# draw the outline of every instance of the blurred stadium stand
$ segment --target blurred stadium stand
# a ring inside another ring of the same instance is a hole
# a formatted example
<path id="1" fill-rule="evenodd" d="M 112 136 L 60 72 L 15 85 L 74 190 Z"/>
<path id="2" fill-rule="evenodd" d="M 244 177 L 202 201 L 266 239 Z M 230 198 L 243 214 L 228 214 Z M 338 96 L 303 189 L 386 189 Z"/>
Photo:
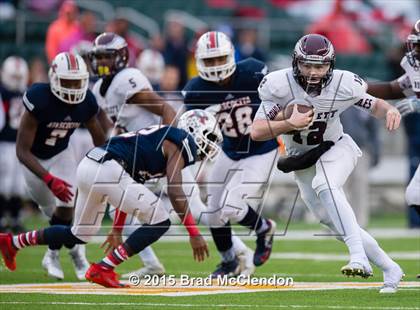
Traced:
<path id="1" fill-rule="evenodd" d="M 182 13 L 181 19 L 187 26 L 189 39 L 193 37 L 195 31 L 200 31 L 199 27 L 207 25 L 211 28 L 216 28 L 223 24 L 230 24 L 234 30 L 247 25 L 257 28 L 259 45 L 269 52 L 270 59 L 280 54 L 290 55 L 297 38 L 303 35 L 305 27 L 310 23 L 306 18 L 294 17 L 289 15 L 287 11 L 273 5 L 272 1 L 248 0 L 239 2 L 244 7 L 257 8 L 265 17 L 257 19 L 246 17 L 235 17 L 235 7 L 216 7 L 209 5 L 213 2 L 225 2 L 223 1 L 191 0 L 173 0 L 169 1 L 161 0 L 80 0 L 76 1 L 80 8 L 93 11 L 97 14 L 99 22 L 98 26 L 102 27 L 116 16 L 123 16 L 130 21 L 131 31 L 135 36 L 143 41 L 149 39 L 164 27 L 165 23 L 175 15 L 167 13 Z M 57 12 L 46 16 L 38 14 L 25 6 L 26 1 L 20 1 L 15 18 L 7 21 L 0 21 L 0 60 L 12 54 L 17 54 L 27 59 L 37 56 L 44 57 L 44 47 L 47 28 L 51 21 L 55 19 Z M 337 58 L 337 67 L 359 72 L 361 76 L 384 80 L 390 75 L 383 50 L 379 49 L 367 57 L 354 55 L 349 56 L 341 55 Z M 381 42 L 386 42 L 385 31 L 383 36 L 377 37 L 373 43 L 377 46 Z"/>

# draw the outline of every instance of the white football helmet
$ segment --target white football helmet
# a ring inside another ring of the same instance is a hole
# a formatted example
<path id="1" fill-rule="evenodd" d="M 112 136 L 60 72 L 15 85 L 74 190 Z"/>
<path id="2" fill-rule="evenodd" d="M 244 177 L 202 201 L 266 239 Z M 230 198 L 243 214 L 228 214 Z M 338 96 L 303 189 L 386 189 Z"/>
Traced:
<path id="1" fill-rule="evenodd" d="M 223 141 L 223 137 L 219 128 L 216 118 L 210 113 L 206 111 L 198 109 L 194 109 L 183 113 L 180 118 L 178 124 L 178 128 L 182 129 L 189 133 L 193 137 L 197 147 L 197 154 L 200 159 L 204 159 L 206 157 L 212 161 L 217 156 L 220 151 L 219 144 Z"/>
<path id="2" fill-rule="evenodd" d="M 141 53 L 137 59 L 136 65 L 150 81 L 153 84 L 159 84 L 164 72 L 165 68 L 165 62 L 163 57 L 161 53 L 157 51 L 150 49 L 146 49 Z"/>
<path id="3" fill-rule="evenodd" d="M 16 56 L 10 56 L 5 59 L 2 65 L 1 72 L 1 82 L 5 88 L 11 91 L 22 92 L 22 93 L 26 90 L 28 82 L 29 76 L 29 72 L 27 62 L 23 58 Z"/>
<path id="4" fill-rule="evenodd" d="M 236 69 L 236 65 L 234 55 L 234 47 L 230 39 L 222 32 L 211 31 L 202 35 L 197 42 L 195 54 L 196 64 L 200 77 L 207 81 L 218 82 L 222 81 L 232 75 Z M 210 58 L 220 57 L 222 56 L 226 56 L 226 63 L 222 65 L 212 66 L 206 66 L 203 60 Z"/>
<path id="5" fill-rule="evenodd" d="M 89 75 L 86 64 L 80 55 L 77 55 L 66 52 L 62 52 L 55 57 L 51 64 L 49 71 L 49 77 L 51 90 L 54 95 L 62 101 L 71 104 L 79 104 L 84 100 L 87 92 Z"/>

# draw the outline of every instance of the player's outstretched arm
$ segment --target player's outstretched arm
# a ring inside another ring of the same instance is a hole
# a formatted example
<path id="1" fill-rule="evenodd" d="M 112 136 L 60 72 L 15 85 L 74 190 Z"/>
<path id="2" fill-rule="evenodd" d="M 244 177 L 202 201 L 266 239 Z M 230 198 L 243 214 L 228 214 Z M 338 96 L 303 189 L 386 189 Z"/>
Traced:
<path id="1" fill-rule="evenodd" d="M 372 109 L 372 115 L 376 117 L 381 119 L 385 118 L 386 122 L 386 128 L 390 131 L 396 130 L 399 127 L 401 119 L 401 115 L 397 109 L 388 103 L 384 100 L 377 98 Z"/>
<path id="2" fill-rule="evenodd" d="M 30 151 L 32 147 L 35 137 L 38 125 L 38 122 L 35 117 L 31 115 L 28 111 L 25 111 L 22 116 L 19 129 L 18 130 L 16 146 L 16 154 L 20 162 L 41 179 L 49 172 L 43 168 L 34 155 Z"/>
<path id="3" fill-rule="evenodd" d="M 397 80 L 395 80 L 390 82 L 386 82 L 368 83 L 367 93 L 373 96 L 378 98 L 389 99 L 400 99 L 405 97 L 403 91 L 400 86 Z"/>
<path id="4" fill-rule="evenodd" d="M 104 144 L 106 140 L 106 136 L 102 126 L 101 125 L 98 119 L 98 118 L 97 114 L 85 123 L 86 128 L 88 129 L 92 138 L 93 142 L 95 146 L 99 146 Z"/>
<path id="5" fill-rule="evenodd" d="M 135 94 L 129 99 L 127 103 L 140 105 L 148 110 L 153 113 L 162 117 L 162 124 L 172 125 L 172 126 L 176 125 L 176 113 L 170 105 L 160 96 L 152 90 L 146 89 L 142 91 Z"/>
<path id="6" fill-rule="evenodd" d="M 190 243 L 192 247 L 194 259 L 198 261 L 203 261 L 209 254 L 207 245 L 204 239 L 201 235 L 189 210 L 187 197 L 186 197 L 182 187 L 182 168 L 186 165 L 180 151 L 176 145 L 166 140 L 163 144 L 164 153 L 167 160 L 167 164 L 166 171 L 168 183 L 168 188 L 167 192 L 173 207 L 181 219 L 187 230 L 190 236 Z"/>

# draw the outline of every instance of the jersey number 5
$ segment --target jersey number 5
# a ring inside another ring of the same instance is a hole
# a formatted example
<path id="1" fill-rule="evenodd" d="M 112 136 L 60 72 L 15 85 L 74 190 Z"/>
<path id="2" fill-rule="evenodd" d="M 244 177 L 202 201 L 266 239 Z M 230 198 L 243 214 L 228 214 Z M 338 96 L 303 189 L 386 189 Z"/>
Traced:
<path id="1" fill-rule="evenodd" d="M 323 140 L 323 135 L 325 132 L 327 126 L 326 122 L 321 122 L 317 121 L 319 122 L 315 122 L 307 129 L 310 130 L 310 131 L 307 137 L 307 145 L 315 145 L 319 144 L 324 141 Z M 293 135 L 293 141 L 300 144 L 303 144 L 303 140 L 301 135 L 299 131 Z"/>
<path id="2" fill-rule="evenodd" d="M 56 143 L 58 138 L 63 138 L 67 135 L 68 131 L 69 130 L 59 129 L 54 129 L 51 133 L 49 139 L 48 137 L 45 141 L 45 144 L 51 146 L 55 146 Z"/>

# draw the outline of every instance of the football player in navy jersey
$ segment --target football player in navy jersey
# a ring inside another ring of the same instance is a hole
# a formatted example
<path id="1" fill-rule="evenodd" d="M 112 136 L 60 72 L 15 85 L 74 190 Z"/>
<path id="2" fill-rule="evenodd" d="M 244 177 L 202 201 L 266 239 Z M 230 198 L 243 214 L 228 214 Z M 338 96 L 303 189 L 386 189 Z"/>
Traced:
<path id="1" fill-rule="evenodd" d="M 23 97 L 23 103 L 26 110 L 23 114 L 17 136 L 16 155 L 24 167 L 23 172 L 29 194 L 39 205 L 42 211 L 50 218 L 50 225 L 71 225 L 73 213 L 75 188 L 71 188 L 75 182 L 75 175 L 77 164 L 74 153 L 69 142 L 70 137 L 76 128 L 84 124 L 91 134 L 94 144 L 99 145 L 104 144 L 105 138 L 103 130 L 97 119 L 97 113 L 105 113 L 100 110 L 93 95 L 88 89 L 88 80 L 89 76 L 85 62 L 80 56 L 69 53 L 60 53 L 53 59 L 49 72 L 50 83 L 40 83 L 32 85 L 25 93 Z M 59 279 L 64 277 L 58 257 L 60 246 L 50 245 L 41 264 L 47 271 L 49 276 Z M 74 264 L 77 277 L 82 280 L 88 265 L 84 252 L 84 247 L 65 244 Z"/>
<path id="2" fill-rule="evenodd" d="M 23 58 L 15 56 L 10 56 L 3 62 L 1 70 L 0 101 L 0 110 L 5 111 L 5 127 L 0 132 L 0 164 L 0 202 L 0 231 L 6 230 L 6 223 L 3 217 L 4 211 L 9 211 L 11 220 L 8 224 L 10 229 L 15 233 L 23 230 L 19 220 L 19 213 L 22 205 L 22 201 L 25 197 L 25 188 L 21 166 L 16 158 L 16 139 L 20 118 L 24 110 L 22 99 L 23 94 L 27 87 L 29 72 L 27 64 Z"/>
<path id="3" fill-rule="evenodd" d="M 188 200 L 182 188 L 182 169 L 193 164 L 198 160 L 215 157 L 219 150 L 218 144 L 223 140 L 215 119 L 208 111 L 194 110 L 182 114 L 177 128 L 166 126 L 155 126 L 113 137 L 105 144 L 90 151 L 82 161 L 77 170 L 78 197 L 76 203 L 75 219 L 72 227 L 57 225 L 41 230 L 28 232 L 15 236 L 8 234 L 0 234 L 0 249 L 7 268 L 12 271 L 16 269 L 15 257 L 19 249 L 27 246 L 46 244 L 57 247 L 63 244 L 80 244 L 88 242 L 99 231 L 107 203 L 102 199 L 105 195 L 108 201 L 117 208 L 112 231 L 105 242 L 112 250 L 101 262 L 92 264 L 86 274 L 86 279 L 104 286 L 117 288 L 126 286 L 118 281 L 114 268 L 118 265 L 156 241 L 170 228 L 169 215 L 161 200 L 143 184 L 147 179 L 166 176 L 168 182 L 167 191 L 173 206 L 189 233 L 194 258 L 199 261 L 203 261 L 208 254 L 207 244 L 201 235 L 189 210 Z M 144 224 L 138 228 L 122 244 L 121 231 L 127 216 L 136 217 Z"/>
<path id="4" fill-rule="evenodd" d="M 238 268 L 239 262 L 232 243 L 230 222 L 234 221 L 257 232 L 257 245 L 253 258 L 253 263 L 258 266 L 266 262 L 270 254 L 276 226 L 275 222 L 258 215 L 254 208 L 258 206 L 263 197 L 262 188 L 268 181 L 274 163 L 277 156 L 277 143 L 274 139 L 262 142 L 250 140 L 250 131 L 253 118 L 260 104 L 257 89 L 259 84 L 267 72 L 267 68 L 265 64 L 252 58 L 246 59 L 236 64 L 234 58 L 234 48 L 229 38 L 224 33 L 212 31 L 203 34 L 197 42 L 195 57 L 199 76 L 189 81 L 183 91 L 184 101 L 188 109 L 207 109 L 215 114 L 223 134 L 223 150 L 218 157 L 215 162 L 208 179 L 208 206 L 209 210 L 206 216 L 206 222 L 209 226 L 217 248 L 222 257 L 222 262 L 214 272 L 212 276 L 238 274 Z"/>

